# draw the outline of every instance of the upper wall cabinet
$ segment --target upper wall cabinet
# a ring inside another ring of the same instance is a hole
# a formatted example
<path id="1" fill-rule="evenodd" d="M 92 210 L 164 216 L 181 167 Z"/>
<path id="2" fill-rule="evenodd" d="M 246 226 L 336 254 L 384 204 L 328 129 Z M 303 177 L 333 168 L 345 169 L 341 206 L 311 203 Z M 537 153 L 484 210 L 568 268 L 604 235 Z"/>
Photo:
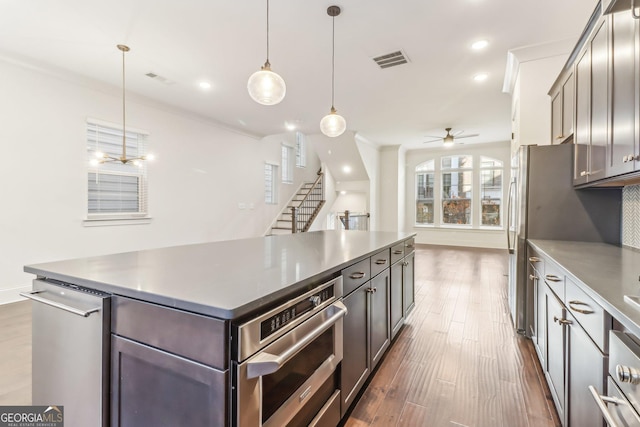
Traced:
<path id="1" fill-rule="evenodd" d="M 606 165 L 606 153 L 608 138 L 608 38 L 608 27 L 606 19 L 601 19 L 597 24 L 591 36 L 585 45 L 583 51 L 578 55 L 575 67 L 575 78 L 576 100 L 575 109 L 576 125 L 574 139 L 575 148 L 574 167 L 574 184 L 578 185 L 604 178 Z"/>
<path id="2" fill-rule="evenodd" d="M 551 144 L 559 144 L 565 142 L 569 137 L 573 135 L 574 94 L 574 84 L 573 71 L 571 70 L 566 74 L 561 76 L 559 80 L 552 88 L 549 94 L 552 99 L 552 114 L 551 121 L 552 125 Z"/>
<path id="3" fill-rule="evenodd" d="M 564 130 L 559 125 L 567 120 L 555 109 L 560 107 L 561 92 L 565 79 L 568 85 L 568 70 L 572 70 L 574 96 L 573 117 L 573 140 L 575 151 L 573 170 L 575 186 L 617 186 L 640 182 L 640 62 L 640 19 L 634 17 L 633 11 L 640 15 L 640 8 L 631 9 L 631 0 L 603 1 L 602 8 L 597 7 L 568 62 L 550 92 L 553 112 L 552 123 L 553 136 L 559 132 L 564 137 Z M 612 10 L 622 10 L 614 13 L 608 13 Z M 639 6 L 640 0 L 635 0 Z"/>

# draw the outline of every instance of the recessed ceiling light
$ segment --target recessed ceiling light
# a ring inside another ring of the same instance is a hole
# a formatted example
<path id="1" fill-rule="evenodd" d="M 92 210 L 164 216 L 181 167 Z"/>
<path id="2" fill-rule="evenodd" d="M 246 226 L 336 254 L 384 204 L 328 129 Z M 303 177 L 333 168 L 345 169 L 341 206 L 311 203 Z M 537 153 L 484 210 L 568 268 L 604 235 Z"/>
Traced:
<path id="1" fill-rule="evenodd" d="M 346 195 L 347 192 L 343 190 L 341 191 L 340 192 L 341 195 Z"/>
<path id="2" fill-rule="evenodd" d="M 471 48 L 474 50 L 481 50 L 487 47 L 488 45 L 489 44 L 487 40 L 478 40 L 471 45 Z"/>
<path id="3" fill-rule="evenodd" d="M 486 73 L 479 73 L 475 75 L 474 74 L 473 78 L 475 81 L 480 82 L 484 81 L 488 78 L 488 74 Z"/>
<path id="4" fill-rule="evenodd" d="M 343 172 L 347 174 L 351 172 L 351 170 L 352 170 L 350 166 L 346 165 L 345 166 L 344 165 L 342 169 L 343 171 Z"/>
<path id="5" fill-rule="evenodd" d="M 292 122 L 285 121 L 285 126 L 287 130 L 292 131 L 296 129 L 296 124 Z"/>
<path id="6" fill-rule="evenodd" d="M 207 90 L 211 89 L 211 83 L 204 81 L 202 81 L 198 84 L 201 89 L 206 90 Z"/>

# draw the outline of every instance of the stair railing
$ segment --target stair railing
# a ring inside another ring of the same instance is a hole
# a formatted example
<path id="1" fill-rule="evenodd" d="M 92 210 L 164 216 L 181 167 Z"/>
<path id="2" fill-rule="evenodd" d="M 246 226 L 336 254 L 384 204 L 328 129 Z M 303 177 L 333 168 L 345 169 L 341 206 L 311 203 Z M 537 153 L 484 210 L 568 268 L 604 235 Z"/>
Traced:
<path id="1" fill-rule="evenodd" d="M 305 232 L 310 228 L 312 222 L 317 215 L 325 200 L 324 198 L 323 173 L 322 171 L 318 171 L 318 177 L 298 206 L 291 206 L 292 222 L 292 233 Z"/>
<path id="2" fill-rule="evenodd" d="M 369 213 L 352 215 L 349 210 L 345 210 L 344 215 L 340 215 L 339 218 L 345 230 L 369 230 L 369 221 L 370 215 Z"/>

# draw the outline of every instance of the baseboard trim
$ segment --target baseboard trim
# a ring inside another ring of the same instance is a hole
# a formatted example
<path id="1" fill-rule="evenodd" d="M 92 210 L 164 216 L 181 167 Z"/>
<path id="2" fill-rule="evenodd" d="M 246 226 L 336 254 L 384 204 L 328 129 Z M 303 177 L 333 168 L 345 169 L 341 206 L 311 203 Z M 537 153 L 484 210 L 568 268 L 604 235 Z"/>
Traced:
<path id="1" fill-rule="evenodd" d="M 0 305 L 7 304 L 11 303 L 26 300 L 18 294 L 21 292 L 31 291 L 31 286 L 23 286 L 25 287 L 20 287 L 5 289 L 0 290 Z"/>

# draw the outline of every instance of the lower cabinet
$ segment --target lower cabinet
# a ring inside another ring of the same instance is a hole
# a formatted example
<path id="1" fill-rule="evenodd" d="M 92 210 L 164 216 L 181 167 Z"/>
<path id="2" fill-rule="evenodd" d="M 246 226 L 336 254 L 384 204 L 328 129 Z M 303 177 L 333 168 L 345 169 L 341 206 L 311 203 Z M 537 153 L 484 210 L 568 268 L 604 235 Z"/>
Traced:
<path id="1" fill-rule="evenodd" d="M 341 374 L 342 415 L 344 415 L 373 369 L 378 364 L 391 342 L 390 307 L 390 275 L 388 269 L 362 285 L 342 300 L 349 311 L 343 320 L 343 333 L 344 344 Z"/>
<path id="2" fill-rule="evenodd" d="M 404 305 L 403 290 L 404 286 L 403 279 L 403 274 L 404 266 L 403 261 L 399 261 L 391 266 L 390 272 L 391 276 L 390 278 L 391 282 L 390 287 L 391 304 L 390 308 L 391 326 L 391 335 L 393 339 L 404 324 L 404 311 L 403 309 Z"/>
<path id="3" fill-rule="evenodd" d="M 122 337 L 112 335 L 111 427 L 161 426 L 222 426 L 227 424 L 224 410 L 218 411 L 210 410 L 226 400 L 227 373 Z"/>
<path id="4" fill-rule="evenodd" d="M 562 304 L 552 292 L 545 285 L 546 315 L 546 320 L 547 340 L 546 344 L 547 352 L 547 368 L 545 375 L 559 416 L 561 420 L 565 420 L 565 330 L 564 326 L 565 318 L 565 310 Z"/>
<path id="5" fill-rule="evenodd" d="M 567 397 L 567 414 L 566 425 L 584 427 L 603 427 L 603 419 L 598 407 L 593 402 L 593 398 L 588 388 L 593 385 L 601 394 L 605 394 L 604 386 L 605 382 L 606 365 L 608 360 L 602 353 L 572 315 L 568 313 L 567 318 L 568 323 L 566 327 L 567 331 L 567 388 L 570 392 Z"/>
<path id="6" fill-rule="evenodd" d="M 415 305 L 415 288 L 414 290 L 415 282 L 415 252 L 406 255 L 404 259 L 403 268 L 403 312 L 405 319 Z"/>

